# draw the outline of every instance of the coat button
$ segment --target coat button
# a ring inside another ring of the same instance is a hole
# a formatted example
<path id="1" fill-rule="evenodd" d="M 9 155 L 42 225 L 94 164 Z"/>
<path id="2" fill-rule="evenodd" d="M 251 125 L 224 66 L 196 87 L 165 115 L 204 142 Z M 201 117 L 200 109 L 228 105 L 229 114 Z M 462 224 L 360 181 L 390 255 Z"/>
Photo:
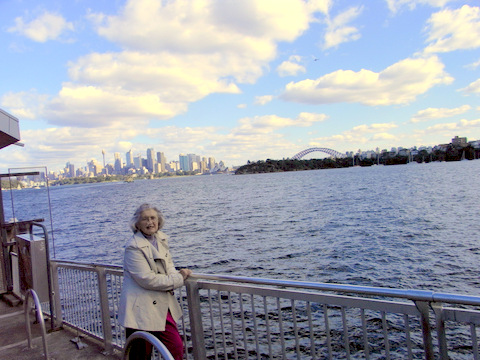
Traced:
<path id="1" fill-rule="evenodd" d="M 156 301 L 155 299 L 153 302 L 153 303 L 155 306 L 157 302 Z"/>

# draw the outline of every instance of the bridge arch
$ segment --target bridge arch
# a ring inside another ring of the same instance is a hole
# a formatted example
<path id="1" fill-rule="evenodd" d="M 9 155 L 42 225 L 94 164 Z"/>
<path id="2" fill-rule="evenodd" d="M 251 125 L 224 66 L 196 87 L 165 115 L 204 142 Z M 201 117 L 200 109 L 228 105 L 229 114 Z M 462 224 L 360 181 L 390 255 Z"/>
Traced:
<path id="1" fill-rule="evenodd" d="M 321 148 L 315 147 L 313 148 L 306 149 L 302 151 L 301 151 L 293 156 L 292 159 L 300 159 L 306 155 L 313 152 L 323 152 L 327 154 L 336 158 L 341 158 L 346 157 L 346 154 L 337 151 L 332 149 L 326 148 Z"/>

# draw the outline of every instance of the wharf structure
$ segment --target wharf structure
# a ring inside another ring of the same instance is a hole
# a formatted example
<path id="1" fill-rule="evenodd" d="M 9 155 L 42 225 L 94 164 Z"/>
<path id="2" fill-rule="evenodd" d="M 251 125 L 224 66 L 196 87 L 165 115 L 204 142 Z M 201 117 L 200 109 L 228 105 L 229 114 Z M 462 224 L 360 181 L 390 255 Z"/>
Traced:
<path id="1" fill-rule="evenodd" d="M 480 359 L 478 344 L 478 327 L 480 323 L 480 297 L 440 293 L 423 290 L 410 290 L 300 281 L 265 279 L 207 274 L 194 274 L 177 294 L 185 316 L 178 324 L 186 346 L 185 359 L 394 359 Z M 5 222 L 3 214 L 3 201 L 0 197 L 0 222 L 2 246 L 0 288 L 0 359 L 112 359 L 127 358 L 131 338 L 125 339 L 124 329 L 118 324 L 118 307 L 123 275 L 122 267 L 105 264 L 83 263 L 50 259 L 48 232 L 41 219 Z M 147 334 L 141 332 L 134 335 L 152 343 L 158 351 L 157 358 L 170 359 L 159 344 Z M 19 134 L 12 131 L 0 136 L 0 148 L 19 141 Z M 10 173 L 3 176 L 11 177 L 19 174 Z M 30 318 L 33 309 L 36 321 Z"/>

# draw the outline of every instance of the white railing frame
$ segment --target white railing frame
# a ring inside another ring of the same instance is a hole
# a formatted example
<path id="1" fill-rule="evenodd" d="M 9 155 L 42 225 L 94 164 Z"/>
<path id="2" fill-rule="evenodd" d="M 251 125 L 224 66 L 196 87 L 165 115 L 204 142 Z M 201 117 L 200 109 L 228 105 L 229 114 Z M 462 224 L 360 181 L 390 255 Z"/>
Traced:
<path id="1" fill-rule="evenodd" d="M 232 276 L 221 276 L 205 274 L 195 274 L 186 281 L 188 311 L 192 344 L 192 352 L 194 360 L 204 360 L 206 355 L 201 304 L 200 290 L 211 289 L 233 292 L 237 290 L 258 294 L 282 293 L 285 299 L 298 297 L 299 299 L 312 297 L 327 302 L 329 298 L 346 306 L 353 301 L 360 301 L 366 304 L 373 303 L 374 299 L 353 297 L 351 295 L 359 295 L 403 299 L 403 302 L 383 301 L 390 307 L 399 306 L 405 308 L 409 303 L 412 310 L 407 310 L 419 316 L 422 328 L 424 352 L 427 360 L 433 359 L 438 355 L 442 359 L 448 359 L 448 352 L 445 334 L 445 321 L 450 320 L 470 324 L 474 342 L 473 347 L 474 359 L 479 360 L 475 326 L 480 325 L 480 312 L 473 310 L 467 310 L 445 307 L 450 304 L 457 305 L 480 306 L 480 297 L 440 293 L 422 290 L 407 290 L 335 284 L 255 278 Z M 109 293 L 107 287 L 107 273 L 122 277 L 123 271 L 120 266 L 81 263 L 53 260 L 51 265 L 55 304 L 55 318 L 57 323 L 63 319 L 58 273 L 58 269 L 63 268 L 95 272 L 98 278 L 98 296 L 100 300 L 101 319 L 100 320 L 103 333 L 99 340 L 103 341 L 106 352 L 111 352 L 113 348 L 122 349 L 122 344 L 114 343 L 112 339 L 111 318 L 116 319 L 116 314 L 112 315 L 109 306 Z M 438 354 L 435 353 L 432 337 L 432 330 L 435 325 L 438 344 Z M 85 331 L 80 324 L 67 324 L 81 331 Z M 429 318 L 432 310 L 434 314 L 434 322 Z M 347 338 L 345 348 L 349 358 Z M 349 295 L 327 295 L 332 293 Z M 185 351 L 187 358 L 189 354 Z"/>

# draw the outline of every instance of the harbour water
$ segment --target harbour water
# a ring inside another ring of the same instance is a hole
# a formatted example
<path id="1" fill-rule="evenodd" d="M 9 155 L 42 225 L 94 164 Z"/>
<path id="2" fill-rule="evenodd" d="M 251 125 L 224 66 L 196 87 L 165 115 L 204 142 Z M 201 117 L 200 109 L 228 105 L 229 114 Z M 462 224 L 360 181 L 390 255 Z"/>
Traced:
<path id="1" fill-rule="evenodd" d="M 480 188 L 479 184 L 480 160 L 459 162 L 338 169 L 236 176 L 226 175 L 180 177 L 138 181 L 52 187 L 48 192 L 44 189 L 28 189 L 3 192 L 6 220 L 13 217 L 23 220 L 41 217 L 46 219 L 45 224 L 53 227 L 50 245 L 54 257 L 64 260 L 122 265 L 123 244 L 132 235 L 127 225 L 135 209 L 145 201 L 161 207 L 166 219 L 164 230 L 170 237 L 170 245 L 177 267 L 188 267 L 197 272 L 339 283 L 409 289 L 420 289 L 480 296 L 479 266 L 480 262 Z M 51 217 L 48 211 L 49 199 L 51 204 Z"/>

